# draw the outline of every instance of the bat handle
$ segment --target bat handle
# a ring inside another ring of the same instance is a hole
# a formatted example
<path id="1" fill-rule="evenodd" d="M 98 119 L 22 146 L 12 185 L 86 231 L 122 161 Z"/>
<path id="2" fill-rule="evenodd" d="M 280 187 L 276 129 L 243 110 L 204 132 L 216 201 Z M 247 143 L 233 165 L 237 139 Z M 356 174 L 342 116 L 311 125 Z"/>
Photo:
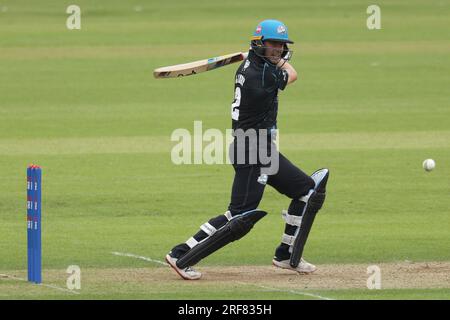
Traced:
<path id="1" fill-rule="evenodd" d="M 245 60 L 248 56 L 248 52 L 243 52 L 245 53 L 242 53 L 243 60 Z"/>

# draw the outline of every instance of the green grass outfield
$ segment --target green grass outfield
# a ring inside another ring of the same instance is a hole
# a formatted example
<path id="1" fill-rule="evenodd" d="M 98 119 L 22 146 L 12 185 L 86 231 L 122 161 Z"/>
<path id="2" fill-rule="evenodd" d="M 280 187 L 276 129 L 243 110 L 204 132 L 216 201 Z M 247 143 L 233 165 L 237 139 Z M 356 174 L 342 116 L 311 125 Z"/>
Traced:
<path id="1" fill-rule="evenodd" d="M 0 0 L 0 275 L 0 299 L 104 299 L 230 299 L 450 299 L 450 198 L 450 0 L 423 1 L 376 1 L 381 8 L 382 30 L 370 31 L 366 28 L 366 9 L 373 1 L 285 1 L 281 2 L 241 1 L 75 1 L 82 9 L 81 31 L 66 30 L 66 8 L 74 1 L 46 1 Z M 290 37 L 295 41 L 293 63 L 301 79 L 280 94 L 279 122 L 281 151 L 308 174 L 320 167 L 329 167 L 331 171 L 326 205 L 317 217 L 304 256 L 319 267 L 317 275 L 302 277 L 268 269 L 284 228 L 280 213 L 290 202 L 268 186 L 260 208 L 270 212 L 249 235 L 201 262 L 197 269 L 206 271 L 204 281 L 183 282 L 170 270 L 156 262 L 111 254 L 116 251 L 161 261 L 173 245 L 186 240 L 208 219 L 227 210 L 234 170 L 228 165 L 174 165 L 170 160 L 171 134 L 177 128 L 193 129 L 194 120 L 203 120 L 203 128 L 229 129 L 235 65 L 184 79 L 153 80 L 153 68 L 245 50 L 257 21 L 274 17 L 287 23 Z M 43 166 L 43 286 L 31 285 L 22 280 L 26 274 L 26 166 L 32 162 Z M 394 282 L 394 273 L 381 272 L 388 285 L 381 290 L 367 290 L 365 267 L 385 263 L 387 270 L 397 263 L 408 271 L 410 281 Z M 77 294 L 64 290 L 68 265 L 79 265 L 82 273 L 82 289 Z M 321 272 L 337 265 L 359 272 L 342 286 L 338 276 Z M 438 167 L 428 174 L 420 166 L 425 158 L 434 158 Z M 262 271 L 254 284 L 245 279 L 246 270 Z M 421 274 L 432 282 L 415 282 Z"/>

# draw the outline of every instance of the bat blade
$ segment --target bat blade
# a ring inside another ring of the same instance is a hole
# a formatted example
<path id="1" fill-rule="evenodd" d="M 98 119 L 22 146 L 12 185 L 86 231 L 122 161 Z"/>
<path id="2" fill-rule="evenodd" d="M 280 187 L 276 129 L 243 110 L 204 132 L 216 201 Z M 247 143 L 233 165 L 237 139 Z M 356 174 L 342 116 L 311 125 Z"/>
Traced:
<path id="1" fill-rule="evenodd" d="M 165 78 L 173 78 L 186 76 L 193 75 L 199 73 L 208 71 L 234 63 L 244 60 L 247 56 L 247 53 L 238 52 L 225 55 L 207 59 L 181 64 L 170 66 L 163 67 L 155 69 L 153 73 L 154 77 L 158 79 Z"/>

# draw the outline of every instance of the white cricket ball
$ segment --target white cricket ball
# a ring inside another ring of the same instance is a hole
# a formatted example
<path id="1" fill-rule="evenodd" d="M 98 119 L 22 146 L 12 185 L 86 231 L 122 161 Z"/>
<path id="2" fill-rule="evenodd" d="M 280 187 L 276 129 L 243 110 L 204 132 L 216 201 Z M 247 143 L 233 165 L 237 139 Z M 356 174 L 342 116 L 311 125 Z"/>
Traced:
<path id="1" fill-rule="evenodd" d="M 434 169 L 435 167 L 435 161 L 432 159 L 427 159 L 423 161 L 423 167 L 426 171 L 430 171 Z"/>

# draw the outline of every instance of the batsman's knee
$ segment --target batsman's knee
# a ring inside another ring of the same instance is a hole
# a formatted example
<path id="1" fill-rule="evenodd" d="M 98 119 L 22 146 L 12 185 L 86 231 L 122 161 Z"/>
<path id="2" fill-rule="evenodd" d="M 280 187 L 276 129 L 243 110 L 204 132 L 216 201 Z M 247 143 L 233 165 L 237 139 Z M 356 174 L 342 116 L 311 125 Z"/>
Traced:
<path id="1" fill-rule="evenodd" d="M 314 181 L 311 177 L 307 177 L 306 180 L 304 179 L 300 180 L 302 181 L 292 183 L 288 188 L 285 193 L 285 195 L 291 199 L 299 199 L 303 196 L 307 194 L 308 194 L 309 190 L 313 189 L 315 185 Z"/>

